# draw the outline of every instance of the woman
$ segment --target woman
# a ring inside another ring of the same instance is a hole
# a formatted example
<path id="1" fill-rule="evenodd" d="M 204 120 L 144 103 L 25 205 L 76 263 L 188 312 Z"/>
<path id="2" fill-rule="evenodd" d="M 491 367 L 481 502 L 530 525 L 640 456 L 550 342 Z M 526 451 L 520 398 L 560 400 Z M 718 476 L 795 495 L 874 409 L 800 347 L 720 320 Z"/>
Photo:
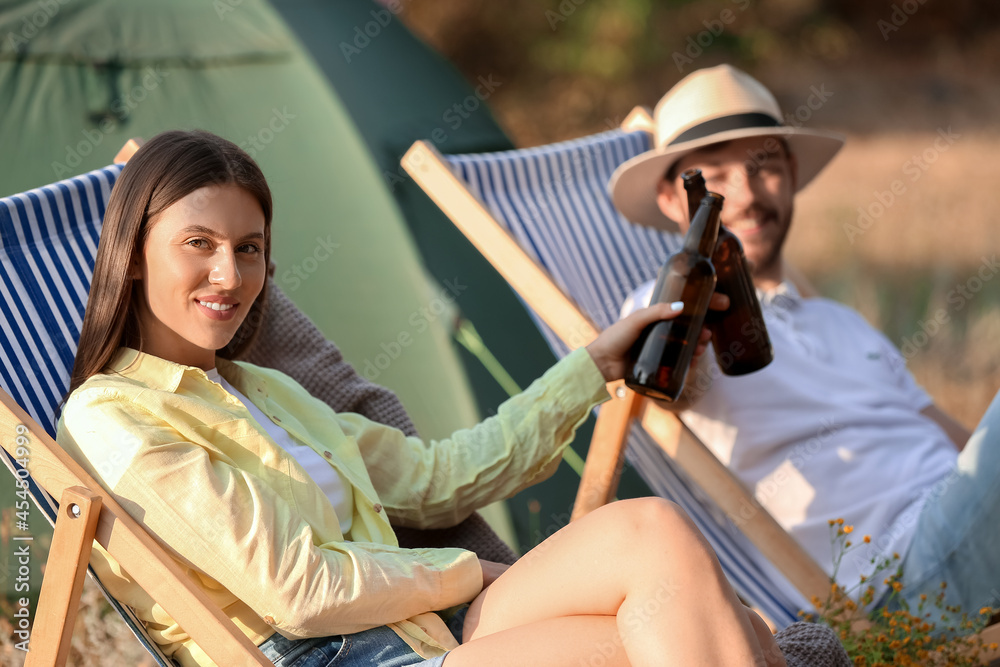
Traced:
<path id="1" fill-rule="evenodd" d="M 353 414 L 336 414 L 280 372 L 231 361 L 252 341 L 266 297 L 272 203 L 268 186 L 254 161 L 232 143 L 204 132 L 166 132 L 143 146 L 123 169 L 109 202 L 68 400 L 59 424 L 58 439 L 148 530 L 171 548 L 192 577 L 277 665 L 441 665 L 447 651 L 447 665 L 784 665 L 780 652 L 760 619 L 737 600 L 708 545 L 678 509 L 656 498 L 610 504 L 555 534 L 508 569 L 457 549 L 399 549 L 387 519 L 424 528 L 452 525 L 478 507 L 504 497 L 551 474 L 578 424 L 605 395 L 605 382 L 623 377 L 628 349 L 647 323 L 677 315 L 667 303 L 639 311 L 562 361 L 487 421 L 439 442 L 425 443 Z M 101 576 L 115 595 L 136 609 L 181 665 L 210 664 L 208 657 L 103 553 Z M 460 647 L 436 612 L 470 602 Z"/>

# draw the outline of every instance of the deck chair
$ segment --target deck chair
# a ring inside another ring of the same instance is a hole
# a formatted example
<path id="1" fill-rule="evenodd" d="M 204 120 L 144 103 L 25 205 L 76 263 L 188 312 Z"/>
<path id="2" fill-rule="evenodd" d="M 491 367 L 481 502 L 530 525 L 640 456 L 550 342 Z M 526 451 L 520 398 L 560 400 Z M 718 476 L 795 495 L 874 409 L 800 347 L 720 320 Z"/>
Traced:
<path id="1" fill-rule="evenodd" d="M 542 147 L 488 154 L 441 155 L 427 142 L 416 142 L 401 160 L 405 169 L 520 295 L 557 357 L 590 342 L 599 331 L 617 321 L 620 306 L 635 287 L 655 277 L 664 257 L 680 249 L 681 237 L 628 223 L 613 207 L 605 187 L 616 166 L 652 147 L 643 111 L 631 113 L 622 129 Z M 788 535 L 721 462 L 672 413 L 616 383 L 609 387 L 613 400 L 601 406 L 573 514 L 576 518 L 614 498 L 628 440 L 627 457 L 656 494 L 673 500 L 683 507 L 709 540 L 736 590 L 778 628 L 795 622 L 799 610 L 812 608 L 808 601 L 814 594 L 825 600 L 830 580 L 816 562 Z"/>
<path id="2" fill-rule="evenodd" d="M 28 665 L 62 664 L 66 658 L 93 535 L 184 628 L 198 628 L 189 634 L 220 664 L 271 664 L 220 611 L 182 578 L 170 557 L 53 441 L 58 406 L 68 386 L 106 203 L 122 166 L 117 164 L 65 181 L 0 200 L 0 441 L 5 465 L 37 507 L 56 528 L 32 632 Z M 286 297 L 274 289 L 267 323 L 247 357 L 254 363 L 270 366 L 286 372 L 335 410 L 358 412 L 416 435 L 416 431 L 394 394 L 359 377 L 342 359 L 339 352 Z M 489 560 L 512 563 L 516 556 L 476 513 L 455 527 L 428 531 L 397 529 L 401 545 L 419 547 L 461 546 Z M 174 664 L 149 637 L 135 613 L 109 595 L 95 575 L 95 582 L 159 665 Z M 134 139 L 116 156 L 116 163 L 124 162 L 140 145 Z M 274 349 L 290 339 L 290 349 Z"/>

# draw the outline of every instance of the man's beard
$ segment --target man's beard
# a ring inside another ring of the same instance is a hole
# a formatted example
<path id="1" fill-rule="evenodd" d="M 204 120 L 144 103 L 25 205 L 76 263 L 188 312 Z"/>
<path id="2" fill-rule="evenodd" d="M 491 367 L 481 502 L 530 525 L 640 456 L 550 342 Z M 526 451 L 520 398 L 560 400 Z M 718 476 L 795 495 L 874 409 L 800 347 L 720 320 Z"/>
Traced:
<path id="1" fill-rule="evenodd" d="M 793 210 L 789 208 L 786 220 L 778 221 L 778 227 L 780 234 L 766 250 L 763 256 L 755 260 L 747 257 L 750 270 L 752 276 L 768 273 L 781 263 L 781 252 L 789 231 Z M 777 212 L 770 208 L 766 213 L 765 219 L 776 220 L 778 216 Z"/>

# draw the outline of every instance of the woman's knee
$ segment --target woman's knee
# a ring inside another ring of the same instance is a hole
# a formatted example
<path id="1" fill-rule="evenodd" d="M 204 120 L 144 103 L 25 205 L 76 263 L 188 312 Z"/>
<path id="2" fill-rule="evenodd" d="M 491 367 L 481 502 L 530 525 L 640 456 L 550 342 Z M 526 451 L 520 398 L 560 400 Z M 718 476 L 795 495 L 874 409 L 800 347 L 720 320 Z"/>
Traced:
<path id="1" fill-rule="evenodd" d="M 710 549 L 699 531 L 683 509 L 675 503 L 658 497 L 647 497 L 620 501 L 606 506 L 609 531 L 617 537 L 626 548 L 634 548 L 640 545 L 660 546 L 660 542 L 675 545 L 683 544 L 688 548 L 700 551 Z"/>
<path id="2" fill-rule="evenodd" d="M 685 532 L 695 528 L 684 510 L 677 504 L 665 499 L 657 497 L 645 497 L 618 501 L 605 506 L 609 514 L 615 514 L 614 520 L 647 535 L 649 530 L 657 528 Z"/>

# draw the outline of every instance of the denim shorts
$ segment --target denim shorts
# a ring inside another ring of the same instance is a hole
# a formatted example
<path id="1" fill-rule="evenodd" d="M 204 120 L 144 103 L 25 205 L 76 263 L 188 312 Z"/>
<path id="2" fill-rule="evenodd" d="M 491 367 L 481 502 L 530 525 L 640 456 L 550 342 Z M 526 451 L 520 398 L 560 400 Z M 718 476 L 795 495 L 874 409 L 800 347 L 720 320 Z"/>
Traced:
<path id="1" fill-rule="evenodd" d="M 381 626 L 357 633 L 299 640 L 288 639 L 277 633 L 264 641 L 259 647 L 266 657 L 277 667 L 442 667 L 445 655 L 426 660 L 417 654 L 389 627 Z M 447 623 L 459 642 L 461 638 L 461 629 L 465 614 L 465 608 Z"/>

